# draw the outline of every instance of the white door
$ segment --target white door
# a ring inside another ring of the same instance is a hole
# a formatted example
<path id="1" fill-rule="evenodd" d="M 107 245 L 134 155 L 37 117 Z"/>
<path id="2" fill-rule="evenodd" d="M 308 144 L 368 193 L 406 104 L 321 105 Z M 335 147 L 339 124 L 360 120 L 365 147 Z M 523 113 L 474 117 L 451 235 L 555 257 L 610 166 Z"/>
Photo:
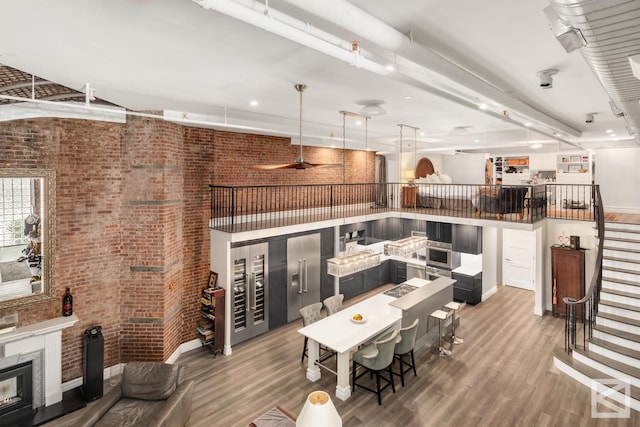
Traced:
<path id="1" fill-rule="evenodd" d="M 503 229 L 503 284 L 529 290 L 534 290 L 535 267 L 535 240 L 534 233 L 530 231 Z"/>

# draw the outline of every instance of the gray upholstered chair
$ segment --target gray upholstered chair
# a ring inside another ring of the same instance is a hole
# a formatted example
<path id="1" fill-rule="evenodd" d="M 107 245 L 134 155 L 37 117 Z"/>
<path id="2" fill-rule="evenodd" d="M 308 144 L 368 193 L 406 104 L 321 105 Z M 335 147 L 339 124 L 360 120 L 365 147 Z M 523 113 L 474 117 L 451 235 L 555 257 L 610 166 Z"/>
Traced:
<path id="1" fill-rule="evenodd" d="M 184 380 L 183 367 L 159 362 L 128 362 L 124 368 L 121 382 L 93 404 L 90 410 L 86 410 L 82 415 L 73 425 L 82 427 L 101 426 L 142 426 L 165 427 L 180 427 L 185 425 L 191 413 L 194 380 Z"/>
<path id="2" fill-rule="evenodd" d="M 398 333 L 397 329 L 390 335 L 364 347 L 360 350 L 354 353 L 352 360 L 352 392 L 356 390 L 356 386 L 377 394 L 378 404 L 382 404 L 381 391 L 390 386 L 395 394 L 395 387 L 393 377 L 392 364 L 394 360 L 394 350 Z M 362 384 L 357 384 L 357 380 L 368 372 L 374 373 L 376 377 L 376 391 Z M 366 369 L 358 375 L 356 372 L 359 365 Z M 382 378 L 386 383 L 383 387 L 379 386 Z M 381 375 L 381 372 L 387 370 L 388 376 Z"/>
<path id="3" fill-rule="evenodd" d="M 394 352 L 394 356 L 399 362 L 400 369 L 398 374 L 400 377 L 402 386 L 404 387 L 404 374 L 412 369 L 415 377 L 417 375 L 415 366 L 414 349 L 419 322 L 419 319 L 415 319 L 412 325 L 400 329 L 395 345 Z M 408 355 L 410 356 L 410 361 L 405 361 L 404 357 Z"/>
<path id="4" fill-rule="evenodd" d="M 343 293 L 326 298 L 323 302 L 324 306 L 327 311 L 327 316 L 334 314 L 342 310 L 343 308 L 342 302 L 343 302 L 344 297 Z"/>
<path id="5" fill-rule="evenodd" d="M 302 317 L 303 322 L 303 326 L 309 325 L 321 319 L 321 315 L 322 303 L 317 303 L 311 304 L 300 309 L 299 312 Z M 301 359 L 302 363 L 307 355 L 307 349 L 308 339 L 305 335 L 304 340 L 304 345 L 302 354 Z"/>

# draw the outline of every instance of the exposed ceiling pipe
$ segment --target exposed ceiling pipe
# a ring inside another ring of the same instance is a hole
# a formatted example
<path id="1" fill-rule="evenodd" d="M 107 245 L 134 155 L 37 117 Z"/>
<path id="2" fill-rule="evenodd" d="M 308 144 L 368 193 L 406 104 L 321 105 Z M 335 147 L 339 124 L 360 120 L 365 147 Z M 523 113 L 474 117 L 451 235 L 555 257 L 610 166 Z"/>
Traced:
<path id="1" fill-rule="evenodd" d="M 386 67 L 366 58 L 359 53 L 344 48 L 328 42 L 308 32 L 298 29 L 275 18 L 277 12 L 270 8 L 265 10 L 268 13 L 261 13 L 251 8 L 242 5 L 232 0 L 192 0 L 205 9 L 212 10 L 219 12 L 272 33 L 293 41 L 342 61 L 356 67 L 382 75 L 388 74 Z M 282 13 L 276 16 L 283 17 Z M 289 18 L 290 23 L 294 18 Z"/>
<path id="2" fill-rule="evenodd" d="M 638 29 L 640 25 L 640 2 L 631 0 L 608 0 L 604 1 L 582 0 L 550 0 L 550 4 L 559 19 L 571 26 L 580 30 L 588 44 L 579 51 L 616 107 L 620 112 L 613 111 L 615 116 L 622 117 L 626 121 L 629 134 L 635 137 L 636 143 L 640 143 L 640 106 L 637 102 L 640 98 L 640 80 L 634 77 L 628 58 L 638 53 Z"/>
<path id="3" fill-rule="evenodd" d="M 384 22 L 344 0 L 325 0 L 321 2 L 314 0 L 283 0 L 298 8 L 302 9 L 374 43 L 383 48 L 398 54 L 422 67 L 431 74 L 436 73 L 443 85 L 456 86 L 464 86 L 476 93 L 499 104 L 505 108 L 517 111 L 533 120 L 544 124 L 563 133 L 576 137 L 580 137 L 582 132 L 536 109 L 489 83 L 450 59 L 416 42 Z M 524 125 L 517 123 L 520 127 Z"/>

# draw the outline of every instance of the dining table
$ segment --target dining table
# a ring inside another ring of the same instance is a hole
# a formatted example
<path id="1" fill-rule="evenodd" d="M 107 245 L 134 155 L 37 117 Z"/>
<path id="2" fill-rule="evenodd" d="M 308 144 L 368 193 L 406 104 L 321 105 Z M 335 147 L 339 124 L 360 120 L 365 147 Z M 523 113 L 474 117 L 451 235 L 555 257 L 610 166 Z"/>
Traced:
<path id="1" fill-rule="evenodd" d="M 402 319 L 402 309 L 388 304 L 397 298 L 380 293 L 348 307 L 332 315 L 321 319 L 298 330 L 297 331 L 308 338 L 308 365 L 305 376 L 311 381 L 318 381 L 321 377 L 321 372 L 320 349 L 321 345 L 337 353 L 337 364 L 335 373 L 337 377 L 336 397 L 344 401 L 351 396 L 350 375 L 350 354 L 361 345 L 372 341 L 401 327 Z M 361 319 L 354 319 L 354 315 L 361 315 Z"/>

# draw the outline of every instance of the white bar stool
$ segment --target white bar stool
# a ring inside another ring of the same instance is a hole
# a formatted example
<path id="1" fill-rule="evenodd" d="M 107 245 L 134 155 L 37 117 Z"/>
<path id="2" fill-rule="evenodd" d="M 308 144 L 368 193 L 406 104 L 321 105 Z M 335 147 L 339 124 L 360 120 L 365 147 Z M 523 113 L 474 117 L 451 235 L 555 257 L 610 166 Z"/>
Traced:
<path id="1" fill-rule="evenodd" d="M 442 321 L 448 317 L 448 313 L 442 310 L 436 310 L 429 315 L 438 320 L 439 332 L 438 331 L 439 337 L 439 349 L 438 347 L 439 355 L 442 357 L 451 355 L 451 351 L 446 349 L 442 345 L 442 335 L 441 331 Z"/>
<path id="2" fill-rule="evenodd" d="M 460 308 L 461 304 L 453 301 L 452 301 L 443 306 L 448 309 L 449 309 L 452 316 L 452 331 L 451 342 L 454 344 L 458 345 L 463 343 L 464 341 L 463 339 L 456 336 L 455 331 L 455 315 L 456 311 Z"/>

